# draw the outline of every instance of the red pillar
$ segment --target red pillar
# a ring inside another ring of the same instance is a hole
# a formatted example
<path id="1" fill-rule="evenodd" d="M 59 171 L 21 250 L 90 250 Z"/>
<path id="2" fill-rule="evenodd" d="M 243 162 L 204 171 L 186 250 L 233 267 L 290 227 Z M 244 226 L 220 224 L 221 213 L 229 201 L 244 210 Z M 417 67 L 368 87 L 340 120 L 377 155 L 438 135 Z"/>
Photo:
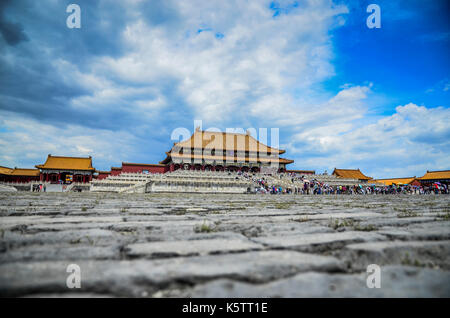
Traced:
<path id="1" fill-rule="evenodd" d="M 170 172 L 173 172 L 174 170 L 174 166 L 173 162 L 170 166 Z"/>
<path id="2" fill-rule="evenodd" d="M 205 170 L 205 166 L 203 164 L 201 167 L 202 172 L 203 171 Z"/>

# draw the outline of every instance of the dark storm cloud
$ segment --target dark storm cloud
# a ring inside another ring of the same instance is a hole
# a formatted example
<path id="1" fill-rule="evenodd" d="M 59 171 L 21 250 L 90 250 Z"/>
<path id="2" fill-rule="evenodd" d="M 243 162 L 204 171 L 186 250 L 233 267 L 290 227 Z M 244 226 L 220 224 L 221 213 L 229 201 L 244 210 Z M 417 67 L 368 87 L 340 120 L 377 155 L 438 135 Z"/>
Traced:
<path id="1" fill-rule="evenodd" d="M 68 123 L 100 128 L 115 129 L 130 121 L 139 122 L 140 114 L 131 110 L 128 104 L 134 100 L 113 100 L 107 105 L 96 105 L 94 100 L 92 107 L 76 108 L 70 103 L 77 97 L 93 95 L 83 83 L 78 83 L 75 77 L 71 81 L 71 74 L 57 67 L 59 61 L 67 62 L 75 66 L 81 73 L 90 73 L 91 61 L 96 58 L 105 57 L 117 58 L 123 54 L 123 44 L 121 40 L 121 34 L 131 19 L 127 10 L 126 3 L 94 0 L 90 1 L 75 1 L 81 8 L 81 29 L 69 29 L 66 25 L 67 16 L 66 7 L 74 1 L 60 1 L 56 2 L 21 0 L 17 1 L 2 1 L 0 7 L 1 22 L 0 26 L 3 37 L 9 46 L 0 46 L 0 109 L 29 116 L 38 120 L 53 123 Z M 159 5 L 153 10 L 145 4 L 143 16 L 153 23 L 162 22 L 155 18 L 160 11 L 167 19 L 171 14 L 169 9 L 165 9 L 164 5 Z M 151 99 L 155 96 L 150 93 L 135 96 L 134 99 Z M 133 84 L 118 81 L 117 86 L 133 89 Z M 107 79 L 114 82 L 112 77 Z"/>
<path id="2" fill-rule="evenodd" d="M 9 21 L 7 15 L 6 17 L 5 11 L 6 7 L 10 5 L 13 2 L 10 0 L 5 0 L 0 3 L 0 33 L 7 44 L 11 45 L 15 45 L 23 41 L 26 41 L 28 38 L 24 32 L 22 25 L 19 22 Z"/>
<path id="3" fill-rule="evenodd" d="M 138 19 L 151 26 L 159 26 L 163 24 L 165 29 L 172 30 L 180 28 L 180 16 L 169 1 L 146 1 L 136 4 L 132 7 L 125 1 L 80 0 L 46 1 L 16 0 L 18 1 L 1 1 L 2 20 L 12 24 L 16 27 L 14 41 L 15 45 L 0 46 L 0 110 L 12 112 L 54 125 L 75 124 L 88 127 L 114 130 L 125 129 L 142 138 L 147 138 L 148 134 L 157 135 L 171 133 L 160 127 L 191 126 L 192 110 L 186 106 L 185 98 L 179 94 L 175 88 L 179 86 L 179 79 L 168 77 L 159 78 L 157 83 L 148 82 L 144 84 L 129 81 L 108 70 L 103 69 L 98 72 L 92 69 L 96 60 L 103 58 L 117 59 L 129 53 L 129 49 L 122 39 L 124 30 Z M 79 78 L 60 65 L 74 66 L 76 72 L 97 75 L 110 82 L 112 89 L 140 90 L 124 97 L 112 98 L 107 101 L 95 98 L 97 91 L 80 82 Z M 158 91 L 169 106 L 162 119 L 157 110 L 144 110 L 136 106 L 135 102 L 157 100 Z M 68 29 L 65 21 L 69 15 L 65 10 L 70 3 L 77 3 L 81 9 L 81 29 Z M 85 105 L 73 104 L 75 100 L 87 101 Z M 14 39 L 11 31 L 10 38 Z"/>
<path id="4" fill-rule="evenodd" d="M 4 21 L 1 16 L 0 19 L 0 32 L 2 35 L 4 40 L 10 45 L 15 45 L 23 41 L 24 41 L 28 40 L 28 38 L 24 32 L 22 27 L 21 24 L 17 23 L 13 23 L 6 21 Z"/>

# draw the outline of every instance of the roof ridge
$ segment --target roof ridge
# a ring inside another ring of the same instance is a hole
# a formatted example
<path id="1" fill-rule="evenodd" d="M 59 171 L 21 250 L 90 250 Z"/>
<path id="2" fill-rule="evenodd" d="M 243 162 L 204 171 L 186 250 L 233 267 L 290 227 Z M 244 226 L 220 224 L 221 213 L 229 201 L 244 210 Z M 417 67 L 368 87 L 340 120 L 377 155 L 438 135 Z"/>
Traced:
<path id="1" fill-rule="evenodd" d="M 58 156 L 48 155 L 48 157 L 57 158 L 65 158 L 80 159 L 92 159 L 92 157 L 90 156 L 86 157 L 70 156 Z"/>
<path id="2" fill-rule="evenodd" d="M 450 169 L 446 169 L 448 170 L 440 170 L 428 171 L 428 169 L 426 173 L 439 172 L 445 172 L 450 171 Z"/>
<path id="3" fill-rule="evenodd" d="M 376 178 L 373 180 L 386 180 L 399 179 L 403 179 L 416 178 L 416 176 L 412 176 L 414 177 L 402 177 L 386 178 Z"/>
<path id="4" fill-rule="evenodd" d="M 198 133 L 222 134 L 224 136 L 228 134 L 228 135 L 239 136 L 250 137 L 258 143 L 261 144 L 270 149 L 277 150 L 282 153 L 286 152 L 284 150 L 280 148 L 276 148 L 272 146 L 267 145 L 250 134 L 248 133 L 241 133 L 221 131 L 217 132 L 218 131 L 212 131 L 196 130 L 188 139 L 177 142 L 174 143 L 174 146 L 181 143 L 187 142 L 193 139 L 194 135 Z"/>
<path id="5" fill-rule="evenodd" d="M 140 163 L 126 162 L 122 162 L 122 167 L 124 164 L 133 165 L 161 165 L 161 164 L 145 163 Z"/>
<path id="6" fill-rule="evenodd" d="M 248 136 L 252 136 L 246 133 L 242 133 L 232 132 L 221 131 L 217 132 L 218 131 L 214 131 L 200 130 L 202 131 L 197 131 L 195 132 L 206 133 L 213 133 L 230 134 L 239 135 Z"/>

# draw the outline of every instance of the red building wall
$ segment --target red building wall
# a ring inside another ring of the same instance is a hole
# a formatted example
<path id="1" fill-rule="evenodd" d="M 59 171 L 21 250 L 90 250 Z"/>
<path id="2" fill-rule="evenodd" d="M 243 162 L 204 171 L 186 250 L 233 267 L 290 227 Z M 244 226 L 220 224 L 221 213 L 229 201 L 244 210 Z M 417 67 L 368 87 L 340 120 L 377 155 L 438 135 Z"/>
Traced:
<path id="1" fill-rule="evenodd" d="M 97 177 L 98 180 L 101 180 L 106 178 L 112 173 L 108 172 L 99 172 L 99 173 Z"/>
<path id="2" fill-rule="evenodd" d="M 149 173 L 165 173 L 168 169 L 168 167 L 164 165 L 148 164 L 138 164 L 122 163 L 122 172 L 137 173 L 144 173 L 144 170 L 145 171 Z"/>
<path id="3" fill-rule="evenodd" d="M 110 175 L 114 176 L 118 175 L 122 173 L 122 168 L 111 168 L 111 170 Z"/>
<path id="4" fill-rule="evenodd" d="M 34 181 L 39 181 L 39 176 L 19 176 L 15 175 L 11 176 L 10 175 L 8 176 L 4 176 L 0 177 L 0 181 L 5 182 L 22 183 L 26 183 Z"/>

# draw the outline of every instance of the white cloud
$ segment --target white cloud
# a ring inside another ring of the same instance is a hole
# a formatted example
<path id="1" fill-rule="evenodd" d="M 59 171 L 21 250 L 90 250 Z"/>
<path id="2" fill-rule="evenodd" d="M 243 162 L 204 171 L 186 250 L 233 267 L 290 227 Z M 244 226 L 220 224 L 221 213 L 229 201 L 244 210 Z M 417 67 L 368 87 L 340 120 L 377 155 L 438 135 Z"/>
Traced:
<path id="1" fill-rule="evenodd" d="M 412 174 L 421 175 L 427 170 L 448 169 L 448 153 L 450 149 L 450 109 L 442 107 L 434 108 L 428 108 L 411 103 L 396 107 L 396 112 L 390 116 L 386 116 L 370 124 L 362 125 L 357 121 L 349 120 L 337 123 L 327 122 L 314 128 L 294 135 L 293 140 L 288 149 L 293 153 L 298 153 L 300 157 L 297 161 L 308 167 L 320 167 L 330 169 L 335 167 L 348 168 L 365 168 L 368 174 L 377 177 L 407 176 Z"/>
<path id="2" fill-rule="evenodd" d="M 76 149 L 79 150 L 77 151 L 83 154 L 89 154 L 93 152 L 93 149 L 90 149 L 85 147 L 81 145 L 76 145 Z"/>
<path id="3" fill-rule="evenodd" d="M 192 1 L 188 2 L 176 1 L 172 6 L 177 10 L 180 20 L 176 27 L 167 27 L 148 25 L 143 18 L 129 24 L 121 36 L 128 50 L 127 54 L 118 58 L 107 57 L 101 58 L 94 63 L 93 68 L 134 83 L 165 82 L 172 79 L 176 84 L 172 89 L 182 97 L 196 115 L 211 123 L 229 121 L 236 118 L 238 114 L 257 114 L 261 107 L 279 107 L 276 102 L 292 106 L 292 101 L 285 91 L 294 88 L 298 90 L 306 89 L 335 73 L 330 61 L 333 55 L 328 32 L 334 24 L 336 16 L 349 12 L 346 7 L 333 5 L 331 1 L 321 0 L 308 2 L 304 8 L 293 10 L 287 15 L 283 15 L 273 18 L 273 12 L 269 8 L 269 1 Z M 217 33 L 224 36 L 218 38 Z"/>
<path id="4" fill-rule="evenodd" d="M 349 11 L 345 5 L 336 5 L 330 0 L 310 0 L 275 17 L 269 7 L 271 1 L 203 1 L 164 1 L 163 10 L 165 14 L 176 16 L 175 22 L 153 23 L 141 9 L 144 1 L 130 0 L 122 5 L 124 28 L 118 31 L 114 43 L 121 47 L 123 54 L 87 55 L 83 63 L 69 62 L 71 56 L 52 59 L 52 65 L 66 87 L 75 86 L 83 90 L 83 95 L 74 94 L 67 104 L 73 114 L 96 115 L 86 119 L 111 122 L 107 130 L 95 128 L 95 122 L 90 128 L 63 123 L 56 125 L 9 114 L 0 120 L 0 159 L 3 165 L 13 165 L 20 161 L 39 163 L 47 153 L 69 155 L 92 154 L 102 169 L 108 169 L 110 164 L 128 158 L 142 158 L 150 148 L 142 147 L 142 140 L 164 131 L 168 136 L 174 127 L 164 127 L 161 122 L 178 125 L 170 116 L 174 114 L 202 119 L 205 126 L 234 127 L 254 122 L 260 127 L 279 127 L 281 134 L 288 137 L 286 156 L 295 159 L 297 168 L 329 169 L 334 167 L 367 168 L 367 173 L 379 177 L 423 172 L 427 169 L 448 168 L 449 138 L 449 110 L 445 108 L 429 108 L 412 104 L 397 107 L 394 114 L 375 118 L 368 111 L 367 99 L 372 93 L 371 84 L 355 85 L 342 83 L 341 90 L 332 96 L 320 90 L 320 83 L 334 75 L 333 52 L 330 30 L 344 24 L 346 15 Z M 99 15 L 101 28 L 109 29 L 116 22 L 108 15 Z M 448 79 L 430 90 L 449 90 Z M 280 6 L 291 5 L 290 1 L 282 0 Z M 51 52 L 42 42 L 43 51 Z M 162 140 L 165 146 L 171 142 Z"/>
<path id="5" fill-rule="evenodd" d="M 58 126 L 41 123 L 33 119 L 21 118 L 14 115 L 2 113 L 2 118 L 0 125 L 5 131 L 0 134 L 0 161 L 2 165 L 11 166 L 21 166 L 32 167 L 45 161 L 47 154 L 70 156 L 85 156 L 89 155 L 93 156 L 95 167 L 104 169 L 108 169 L 111 164 L 134 156 L 139 150 L 139 143 L 136 137 L 125 131 L 113 131 L 97 129 L 91 129 L 77 125 L 65 124 Z"/>
<path id="6" fill-rule="evenodd" d="M 450 82 L 448 78 L 444 78 L 438 82 L 432 87 L 426 90 L 425 93 L 430 94 L 430 93 L 441 92 L 448 92 L 450 89 Z"/>

